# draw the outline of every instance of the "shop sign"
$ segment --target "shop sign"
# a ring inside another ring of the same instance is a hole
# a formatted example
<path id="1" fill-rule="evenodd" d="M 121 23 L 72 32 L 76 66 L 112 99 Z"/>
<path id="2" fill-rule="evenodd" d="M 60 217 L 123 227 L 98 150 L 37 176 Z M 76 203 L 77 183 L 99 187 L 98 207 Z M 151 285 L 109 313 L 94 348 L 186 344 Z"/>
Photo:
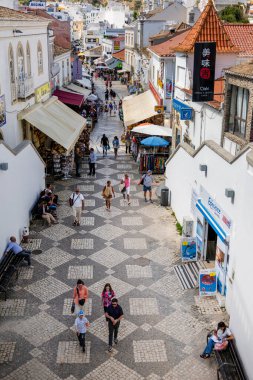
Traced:
<path id="1" fill-rule="evenodd" d="M 232 224 L 232 220 L 225 213 L 219 204 L 210 196 L 206 190 L 202 187 L 202 188 L 200 192 L 200 197 L 203 204 L 210 213 L 221 227 L 226 231 L 228 232 L 231 230 Z"/>
<path id="2" fill-rule="evenodd" d="M 196 231 L 197 247 L 197 253 L 198 251 L 201 255 L 202 257 L 203 245 L 203 226 L 200 220 L 197 217 L 197 226 Z"/>
<path id="3" fill-rule="evenodd" d="M 180 120 L 191 120 L 192 118 L 192 108 L 176 99 L 173 99 L 173 108 L 180 113 Z"/>
<path id="4" fill-rule="evenodd" d="M 35 99 L 36 103 L 42 102 L 41 101 L 45 95 L 46 95 L 50 94 L 51 90 L 50 89 L 50 82 L 48 82 L 43 85 L 39 87 L 35 90 Z"/>
<path id="5" fill-rule="evenodd" d="M 184 262 L 197 261 L 197 253 L 196 238 L 189 237 L 185 237 L 181 239 L 181 254 L 182 262 Z"/>
<path id="6" fill-rule="evenodd" d="M 114 41 L 114 51 L 119 51 L 120 49 L 120 41 Z"/>
<path id="7" fill-rule="evenodd" d="M 162 81 L 158 76 L 157 80 L 157 84 L 162 90 L 163 88 L 163 82 Z"/>
<path id="8" fill-rule="evenodd" d="M 194 61 L 193 84 L 192 101 L 197 102 L 212 101 L 214 94 L 215 65 L 216 55 L 216 42 L 204 42 L 202 43 L 195 43 L 194 52 Z"/>
<path id="9" fill-rule="evenodd" d="M 45 9 L 46 7 L 46 2 L 42 1 L 31 1 L 29 4 L 29 8 L 34 9 Z"/>
<path id="10" fill-rule="evenodd" d="M 154 108 L 155 112 L 160 113 L 164 112 L 164 106 L 155 106 Z"/>
<path id="11" fill-rule="evenodd" d="M 1 95 L 3 96 L 0 96 L 0 127 L 4 126 L 6 123 L 6 110 L 5 99 L 5 95 Z"/>
<path id="12" fill-rule="evenodd" d="M 173 81 L 169 79 L 166 79 L 166 90 L 165 88 L 166 95 L 165 93 L 166 99 L 172 99 L 173 91 Z"/>
<path id="13" fill-rule="evenodd" d="M 202 296 L 214 296 L 217 292 L 217 278 L 216 269 L 214 268 L 211 268 L 207 269 L 201 269 L 199 272 L 199 295 Z"/>

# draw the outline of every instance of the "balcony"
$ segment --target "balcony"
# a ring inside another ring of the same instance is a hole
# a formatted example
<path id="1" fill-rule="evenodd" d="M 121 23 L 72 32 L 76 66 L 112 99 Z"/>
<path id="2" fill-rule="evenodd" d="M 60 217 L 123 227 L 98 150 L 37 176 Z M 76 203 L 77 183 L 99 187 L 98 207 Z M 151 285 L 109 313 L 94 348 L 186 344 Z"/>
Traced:
<path id="1" fill-rule="evenodd" d="M 53 65 L 51 67 L 51 73 L 53 79 L 58 73 L 59 75 L 60 70 L 60 66 L 59 63 L 53 63 Z"/>
<path id="2" fill-rule="evenodd" d="M 24 99 L 28 97 L 34 93 L 34 88 L 33 77 L 26 77 L 26 78 L 18 80 L 17 89 L 17 97 L 20 99 Z"/>
<path id="3" fill-rule="evenodd" d="M 16 100 L 17 98 L 17 92 L 16 83 L 11 83 L 11 98 L 12 102 Z"/>

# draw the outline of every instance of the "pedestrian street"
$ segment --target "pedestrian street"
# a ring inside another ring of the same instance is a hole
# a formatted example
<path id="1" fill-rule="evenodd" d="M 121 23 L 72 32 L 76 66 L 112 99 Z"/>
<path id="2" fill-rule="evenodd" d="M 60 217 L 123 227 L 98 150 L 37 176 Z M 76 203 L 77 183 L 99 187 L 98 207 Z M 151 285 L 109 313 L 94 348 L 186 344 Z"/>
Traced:
<path id="1" fill-rule="evenodd" d="M 7 301 L 0 301 L 0 360 L 1 364 L 0 378 L 6 380 L 114 380 L 118 379 L 177 380 L 216 379 L 216 366 L 214 358 L 205 361 L 199 357 L 205 344 L 206 335 L 211 327 L 224 318 L 223 311 L 207 300 L 199 301 L 197 289 L 182 289 L 172 266 L 181 263 L 179 250 L 180 238 L 176 230 L 176 222 L 171 209 L 161 207 L 155 194 L 153 204 L 144 202 L 142 187 L 138 185 L 139 177 L 138 168 L 131 156 L 124 153 L 124 147 L 119 150 L 119 157 L 115 161 L 111 150 L 106 158 L 98 157 L 95 177 L 88 177 L 88 162 L 84 160 L 80 178 L 73 177 L 65 181 L 56 181 L 54 185 L 62 203 L 57 211 L 59 223 L 49 228 L 36 221 L 31 227 L 30 238 L 27 248 L 33 250 L 32 259 L 33 268 L 22 267 L 15 288 L 9 292 Z M 108 332 L 100 297 L 105 283 L 110 283 L 125 314 L 119 329 L 118 344 L 113 346 L 112 352 L 108 353 Z M 86 353 L 81 350 L 73 327 L 75 318 L 71 313 L 73 292 L 77 279 L 82 279 L 89 290 L 89 298 L 85 305 L 85 314 L 90 323 L 86 337 Z M 122 123 L 116 117 L 102 116 L 91 135 L 91 141 L 96 147 L 96 151 L 100 153 L 99 141 L 102 133 L 108 133 L 111 139 L 116 134 L 119 138 L 123 130 Z M 84 196 L 85 209 L 82 214 L 80 226 L 73 226 L 73 216 L 67 200 L 77 185 Z M 124 201 L 119 191 L 119 183 L 125 172 L 131 177 L 131 206 Z M 101 191 L 109 178 L 117 195 L 112 200 L 111 212 L 106 211 Z"/>

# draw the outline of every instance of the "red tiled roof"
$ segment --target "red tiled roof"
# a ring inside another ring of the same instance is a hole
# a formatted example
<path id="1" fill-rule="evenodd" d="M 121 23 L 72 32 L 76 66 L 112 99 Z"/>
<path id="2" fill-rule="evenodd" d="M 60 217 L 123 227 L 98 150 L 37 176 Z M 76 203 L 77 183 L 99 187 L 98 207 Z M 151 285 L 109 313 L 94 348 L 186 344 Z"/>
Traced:
<path id="1" fill-rule="evenodd" d="M 124 61 L 125 61 L 125 49 L 123 49 L 117 52 L 112 54 L 113 57 L 119 60 Z"/>
<path id="2" fill-rule="evenodd" d="M 182 52 L 194 52 L 194 44 L 197 42 L 216 42 L 216 51 L 219 53 L 238 53 L 239 50 L 233 43 L 225 29 L 223 24 L 219 18 L 219 17 L 213 3 L 213 0 L 209 0 L 205 8 L 196 22 L 188 34 L 185 39 L 175 50 Z"/>
<path id="3" fill-rule="evenodd" d="M 162 57 L 168 56 L 167 57 L 173 56 L 175 55 L 175 51 L 174 48 L 180 44 L 178 43 L 180 43 L 185 40 L 186 37 L 189 32 L 189 30 L 187 31 L 175 36 L 164 42 L 153 46 L 148 47 L 149 50 Z"/>
<path id="4" fill-rule="evenodd" d="M 253 55 L 253 24 L 225 24 L 224 27 L 226 31 L 234 45 L 238 47 L 240 51 L 239 55 Z"/>
<path id="5" fill-rule="evenodd" d="M 119 36 L 117 37 L 113 37 L 112 40 L 115 41 L 124 41 L 125 40 L 125 36 Z"/>
<path id="6" fill-rule="evenodd" d="M 6 20 L 11 20 L 16 21 L 16 20 L 20 21 L 24 20 L 25 21 L 45 21 L 40 17 L 33 15 L 35 14 L 26 13 L 21 11 L 17 11 L 6 7 L 0 6 L 0 19 L 1 21 Z"/>

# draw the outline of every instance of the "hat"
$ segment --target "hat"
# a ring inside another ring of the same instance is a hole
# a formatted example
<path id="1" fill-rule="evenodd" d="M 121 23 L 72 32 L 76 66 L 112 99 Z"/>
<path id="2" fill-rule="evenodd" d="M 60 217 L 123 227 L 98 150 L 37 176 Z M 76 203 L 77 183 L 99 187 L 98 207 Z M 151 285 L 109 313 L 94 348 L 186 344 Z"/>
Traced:
<path id="1" fill-rule="evenodd" d="M 152 170 L 148 170 L 147 173 L 152 173 Z"/>
<path id="2" fill-rule="evenodd" d="M 84 311 L 82 310 L 79 311 L 79 316 L 82 316 L 80 315 L 84 316 Z"/>

